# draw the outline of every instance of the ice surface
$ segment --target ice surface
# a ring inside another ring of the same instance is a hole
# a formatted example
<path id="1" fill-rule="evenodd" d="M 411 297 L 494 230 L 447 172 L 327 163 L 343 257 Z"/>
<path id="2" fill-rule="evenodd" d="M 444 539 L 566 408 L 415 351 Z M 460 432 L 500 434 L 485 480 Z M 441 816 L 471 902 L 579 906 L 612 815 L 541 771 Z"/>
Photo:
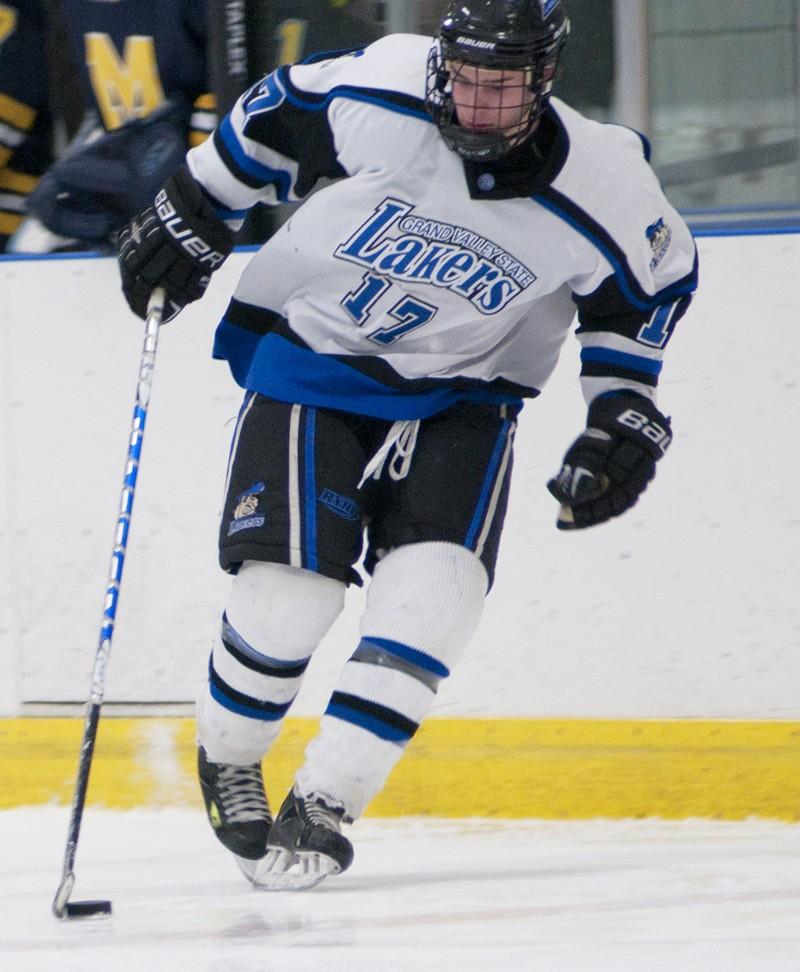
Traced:
<path id="1" fill-rule="evenodd" d="M 800 826 L 768 822 L 644 821 L 540 822 L 365 820 L 351 828 L 357 857 L 351 870 L 305 894 L 256 892 L 249 888 L 208 830 L 201 810 L 110 812 L 88 808 L 79 845 L 74 899 L 112 898 L 113 918 L 58 922 L 49 907 L 59 879 L 68 818 L 67 809 L 48 807 L 0 812 L 0 965 L 5 972 L 182 972 L 456 972 L 661 972 L 796 972 L 800 967 Z"/>

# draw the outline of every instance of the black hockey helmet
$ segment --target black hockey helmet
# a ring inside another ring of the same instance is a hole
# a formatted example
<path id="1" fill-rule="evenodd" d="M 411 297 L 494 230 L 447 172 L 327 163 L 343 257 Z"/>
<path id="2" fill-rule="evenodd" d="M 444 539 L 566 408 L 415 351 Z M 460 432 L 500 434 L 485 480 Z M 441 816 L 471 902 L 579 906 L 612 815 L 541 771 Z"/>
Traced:
<path id="1" fill-rule="evenodd" d="M 428 59 L 426 94 L 427 107 L 449 147 L 466 159 L 485 161 L 499 158 L 531 135 L 547 105 L 560 55 L 569 33 L 569 22 L 560 0 L 452 0 L 440 26 Z M 511 135 L 498 126 L 495 130 L 474 130 L 459 124 L 456 105 L 453 98 L 453 81 L 464 64 L 500 71 L 525 71 L 524 116 Z"/>

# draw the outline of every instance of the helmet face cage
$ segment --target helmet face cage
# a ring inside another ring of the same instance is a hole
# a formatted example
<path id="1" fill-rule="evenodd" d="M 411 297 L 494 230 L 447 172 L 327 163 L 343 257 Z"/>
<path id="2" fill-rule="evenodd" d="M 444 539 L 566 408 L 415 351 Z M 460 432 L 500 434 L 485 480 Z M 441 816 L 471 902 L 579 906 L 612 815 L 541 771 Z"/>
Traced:
<path id="1" fill-rule="evenodd" d="M 499 158 L 524 141 L 534 130 L 547 105 L 561 52 L 569 30 L 569 23 L 559 3 L 548 3 L 541 0 L 464 0 L 453 4 L 442 22 L 428 59 L 426 89 L 426 104 L 447 145 L 464 158 L 479 161 L 489 161 Z"/>

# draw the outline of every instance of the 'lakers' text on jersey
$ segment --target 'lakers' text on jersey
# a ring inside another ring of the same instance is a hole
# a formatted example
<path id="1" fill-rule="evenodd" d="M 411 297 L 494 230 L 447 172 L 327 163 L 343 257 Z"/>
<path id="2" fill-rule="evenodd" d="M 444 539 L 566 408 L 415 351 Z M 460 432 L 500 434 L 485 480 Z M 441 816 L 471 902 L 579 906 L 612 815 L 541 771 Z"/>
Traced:
<path id="1" fill-rule="evenodd" d="M 342 409 L 387 418 L 418 418 L 433 414 L 458 400 L 509 402 L 537 395 L 549 377 L 577 312 L 585 398 L 623 387 L 654 399 L 665 347 L 697 284 L 696 251 L 686 226 L 664 196 L 646 158 L 647 144 L 633 131 L 588 120 L 554 98 L 530 147 L 490 164 L 466 163 L 446 146 L 424 106 L 425 62 L 431 41 L 414 35 L 393 35 L 351 54 L 281 68 L 246 93 L 209 141 L 189 153 L 189 168 L 234 225 L 255 202 L 305 202 L 249 262 L 216 336 L 215 355 L 227 359 L 239 384 L 280 400 Z"/>

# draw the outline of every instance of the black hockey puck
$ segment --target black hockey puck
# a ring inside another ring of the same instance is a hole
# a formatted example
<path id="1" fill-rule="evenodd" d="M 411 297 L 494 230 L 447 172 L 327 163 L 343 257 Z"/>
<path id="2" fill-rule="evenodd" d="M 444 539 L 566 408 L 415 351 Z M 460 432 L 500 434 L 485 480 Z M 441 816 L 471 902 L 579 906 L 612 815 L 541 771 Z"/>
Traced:
<path id="1" fill-rule="evenodd" d="M 90 900 L 86 901 L 67 902 L 66 906 L 65 915 L 68 918 L 94 917 L 110 915 L 112 912 L 112 903 L 108 900 Z"/>

